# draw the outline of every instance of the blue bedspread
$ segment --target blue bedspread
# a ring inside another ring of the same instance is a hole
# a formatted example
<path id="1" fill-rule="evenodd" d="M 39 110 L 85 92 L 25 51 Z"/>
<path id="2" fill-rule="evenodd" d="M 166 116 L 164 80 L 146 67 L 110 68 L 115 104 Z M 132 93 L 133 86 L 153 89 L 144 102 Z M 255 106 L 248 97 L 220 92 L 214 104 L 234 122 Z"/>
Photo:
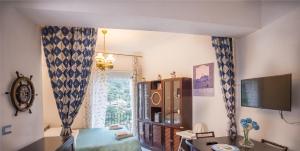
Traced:
<path id="1" fill-rule="evenodd" d="M 141 151 L 141 147 L 139 141 L 137 137 L 131 137 L 120 140 L 116 140 L 115 137 L 115 132 L 119 131 L 117 130 L 109 130 L 105 128 L 92 128 L 90 129 L 80 129 L 77 138 L 75 148 L 76 151 Z"/>

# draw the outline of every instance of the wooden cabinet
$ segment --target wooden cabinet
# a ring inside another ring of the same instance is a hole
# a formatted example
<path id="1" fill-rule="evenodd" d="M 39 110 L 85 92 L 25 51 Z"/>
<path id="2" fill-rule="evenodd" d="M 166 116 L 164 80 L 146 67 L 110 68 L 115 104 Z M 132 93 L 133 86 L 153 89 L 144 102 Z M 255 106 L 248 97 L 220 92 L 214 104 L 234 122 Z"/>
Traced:
<path id="1" fill-rule="evenodd" d="M 186 129 L 192 129 L 192 78 L 173 78 L 159 81 L 155 81 L 145 82 L 138 83 L 138 116 L 139 120 L 138 125 L 139 135 L 139 139 L 142 145 L 147 148 L 156 151 L 177 151 L 180 143 L 180 137 L 176 135 L 176 132 Z"/>

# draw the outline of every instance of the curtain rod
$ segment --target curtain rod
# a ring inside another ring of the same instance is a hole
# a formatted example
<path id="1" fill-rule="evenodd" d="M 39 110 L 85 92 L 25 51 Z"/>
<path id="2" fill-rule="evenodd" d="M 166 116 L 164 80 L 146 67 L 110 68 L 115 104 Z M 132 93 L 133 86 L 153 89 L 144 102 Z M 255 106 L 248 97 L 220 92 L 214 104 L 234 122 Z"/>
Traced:
<path id="1" fill-rule="evenodd" d="M 105 54 L 109 54 L 121 56 L 135 57 L 141 57 L 141 58 L 144 56 L 138 55 L 127 54 L 117 53 L 111 53 L 107 52 L 109 53 L 99 52 Z"/>

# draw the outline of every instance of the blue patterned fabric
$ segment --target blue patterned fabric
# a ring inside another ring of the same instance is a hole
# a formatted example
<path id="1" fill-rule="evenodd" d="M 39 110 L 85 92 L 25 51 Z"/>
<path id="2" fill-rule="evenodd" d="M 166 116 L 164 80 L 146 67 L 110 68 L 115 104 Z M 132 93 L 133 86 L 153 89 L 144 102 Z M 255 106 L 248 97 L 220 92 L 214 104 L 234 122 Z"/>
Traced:
<path id="1" fill-rule="evenodd" d="M 235 93 L 234 66 L 233 53 L 232 44 L 232 40 L 231 38 L 223 37 L 212 37 L 212 46 L 214 47 L 216 54 L 217 62 L 221 79 L 221 83 L 222 89 L 223 94 L 227 112 L 227 116 L 229 119 L 229 128 L 228 132 L 230 137 L 236 137 L 237 133 L 237 130 L 235 116 Z"/>
<path id="2" fill-rule="evenodd" d="M 91 28 L 67 27 L 50 26 L 42 27 L 42 39 L 43 47 L 49 74 L 57 107 L 62 124 L 63 130 L 62 128 L 61 136 L 67 136 L 71 134 L 71 128 L 72 123 L 78 112 L 83 100 L 84 95 L 86 91 L 90 73 L 91 72 L 92 58 L 94 54 L 95 47 L 97 35 L 97 29 Z"/>

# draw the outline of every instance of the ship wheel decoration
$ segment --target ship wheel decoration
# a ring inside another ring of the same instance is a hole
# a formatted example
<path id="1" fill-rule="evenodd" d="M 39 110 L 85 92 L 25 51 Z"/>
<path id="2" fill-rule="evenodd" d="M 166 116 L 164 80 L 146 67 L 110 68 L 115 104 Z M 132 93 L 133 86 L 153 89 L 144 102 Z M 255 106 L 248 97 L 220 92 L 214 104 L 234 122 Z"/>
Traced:
<path id="1" fill-rule="evenodd" d="M 33 84 L 31 80 L 33 76 L 32 75 L 28 78 L 21 74 L 17 71 L 16 74 L 17 74 L 17 78 L 14 81 L 12 85 L 11 90 L 10 92 L 6 92 L 6 94 L 9 94 L 11 99 L 11 101 L 16 110 L 15 116 L 19 115 L 18 114 L 18 112 L 22 112 L 29 111 L 30 115 L 32 112 L 30 108 L 32 105 L 34 101 L 35 96 L 37 96 L 37 94 L 35 94 L 35 90 Z"/>

